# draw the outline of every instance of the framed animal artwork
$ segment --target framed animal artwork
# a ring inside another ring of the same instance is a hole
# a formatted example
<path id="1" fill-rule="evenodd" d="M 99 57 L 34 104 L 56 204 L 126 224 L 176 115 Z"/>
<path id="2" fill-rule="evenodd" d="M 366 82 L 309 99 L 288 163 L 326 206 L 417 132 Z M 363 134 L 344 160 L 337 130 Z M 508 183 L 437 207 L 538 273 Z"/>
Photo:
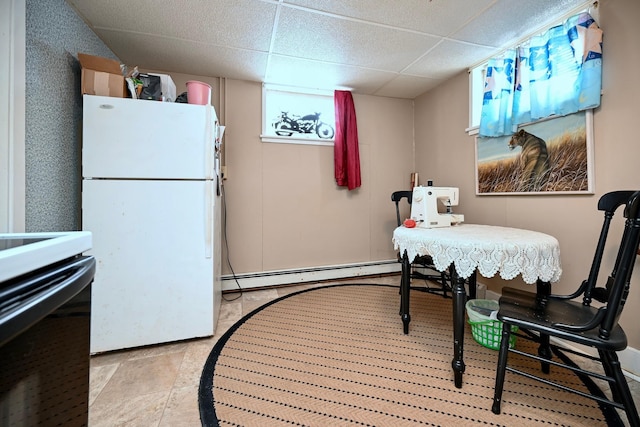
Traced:
<path id="1" fill-rule="evenodd" d="M 593 194 L 593 112 L 588 110 L 565 116 L 550 118 L 521 126 L 513 135 L 498 137 L 476 137 L 476 195 L 538 195 L 561 194 Z"/>

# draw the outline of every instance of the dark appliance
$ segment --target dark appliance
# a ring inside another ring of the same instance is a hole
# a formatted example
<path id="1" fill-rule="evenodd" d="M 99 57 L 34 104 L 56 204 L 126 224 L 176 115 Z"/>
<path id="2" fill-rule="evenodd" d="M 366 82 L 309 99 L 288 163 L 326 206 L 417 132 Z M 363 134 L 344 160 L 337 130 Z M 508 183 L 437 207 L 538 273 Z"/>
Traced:
<path id="1" fill-rule="evenodd" d="M 95 260 L 92 256 L 73 255 L 55 246 L 56 238 L 9 238 L 0 234 L 0 267 L 21 267 L 15 271 L 25 271 L 30 257 L 39 259 L 34 270 L 0 281 L 0 426 L 87 426 L 88 420 L 90 341 L 91 285 L 95 271 Z M 48 265 L 41 266 L 43 259 L 49 259 Z M 37 250 L 29 251 L 30 244 Z M 43 250 L 38 256 L 38 249 Z"/>

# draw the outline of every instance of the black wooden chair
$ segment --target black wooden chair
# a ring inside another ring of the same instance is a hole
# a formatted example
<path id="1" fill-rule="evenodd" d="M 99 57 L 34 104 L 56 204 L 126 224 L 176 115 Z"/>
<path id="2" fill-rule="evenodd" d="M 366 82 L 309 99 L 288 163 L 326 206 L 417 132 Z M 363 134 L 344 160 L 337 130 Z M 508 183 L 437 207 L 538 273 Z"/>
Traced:
<path id="1" fill-rule="evenodd" d="M 502 337 L 499 355 L 492 412 L 500 413 L 506 370 L 595 400 L 607 407 L 615 407 L 625 411 L 631 426 L 640 426 L 640 420 L 616 353 L 627 348 L 627 338 L 618 321 L 629 292 L 630 281 L 640 242 L 640 191 L 617 191 L 603 195 L 598 202 L 598 209 L 604 212 L 605 218 L 588 278 L 580 286 L 576 292 L 570 295 L 552 295 L 546 296 L 504 287 L 497 318 L 503 322 Z M 550 366 L 568 369 L 585 378 L 594 377 L 609 383 L 612 399 L 597 391 L 586 393 L 555 382 L 542 376 L 507 365 L 509 352 L 537 360 L 541 363 L 543 375 L 548 373 Z M 615 211 L 620 205 L 624 205 L 625 225 L 613 269 L 604 287 L 597 287 L 598 276 L 611 221 Z M 526 334 L 516 333 L 520 338 L 538 341 L 542 345 L 536 355 L 509 348 L 509 340 L 512 326 L 518 326 Z M 603 364 L 604 374 L 582 369 L 565 356 L 565 352 Z M 599 357 L 592 356 L 564 347 L 558 342 L 550 343 L 550 336 L 596 349 Z M 551 352 L 559 356 L 560 363 L 551 359 Z M 591 305 L 592 299 L 601 302 L 598 307 Z M 582 301 L 573 299 L 582 297 Z"/>
<path id="2" fill-rule="evenodd" d="M 448 272 L 440 272 L 436 270 L 431 256 L 418 256 L 411 264 L 411 272 L 409 276 L 410 279 L 420 279 L 425 280 L 426 287 L 420 289 L 430 293 L 439 294 L 447 298 L 447 292 L 451 292 L 450 279 Z M 412 191 L 397 191 L 392 193 L 391 199 L 395 204 L 398 226 L 402 226 L 402 219 L 400 213 L 400 202 L 405 198 L 410 207 L 412 202 Z M 402 254 L 398 253 L 398 261 L 402 264 Z M 431 286 L 429 282 L 436 283 L 435 287 Z"/>
<path id="3" fill-rule="evenodd" d="M 597 209 L 604 212 L 604 219 L 593 260 L 590 269 L 588 277 L 584 280 L 575 292 L 569 295 L 534 295 L 530 292 L 515 288 L 505 287 L 502 290 L 502 297 L 505 303 L 528 304 L 530 309 L 534 309 L 538 305 L 546 303 L 546 298 L 548 297 L 554 300 L 569 300 L 583 297 L 583 305 L 590 305 L 592 301 L 592 293 L 598 295 L 602 292 L 602 288 L 596 287 L 602 259 L 611 221 L 616 211 L 620 206 L 625 205 L 635 191 L 614 191 L 605 194 L 599 199 Z M 539 355 L 545 358 L 550 359 L 552 355 L 549 345 L 549 336 L 541 333 L 540 340 Z M 544 373 L 549 373 L 549 364 L 542 362 L 542 369 Z M 603 302 L 604 296 L 599 296 L 596 300 Z"/>

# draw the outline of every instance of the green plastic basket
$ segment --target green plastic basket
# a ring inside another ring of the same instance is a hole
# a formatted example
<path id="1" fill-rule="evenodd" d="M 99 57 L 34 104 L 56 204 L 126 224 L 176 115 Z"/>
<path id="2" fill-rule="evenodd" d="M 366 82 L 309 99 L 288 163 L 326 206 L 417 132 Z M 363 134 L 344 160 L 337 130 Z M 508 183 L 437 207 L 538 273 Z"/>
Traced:
<path id="1" fill-rule="evenodd" d="M 470 323 L 472 335 L 475 341 L 481 345 L 490 349 L 499 350 L 502 334 L 502 321 L 491 319 L 491 317 L 477 312 L 473 307 L 480 307 L 481 311 L 493 310 L 497 310 L 499 306 L 498 302 L 493 300 L 471 300 L 466 303 L 466 308 L 469 318 L 468 323 Z M 517 337 L 511 334 L 508 347 L 513 348 L 515 345 Z M 511 326 L 511 332 L 514 333 L 518 331 L 518 326 Z"/>

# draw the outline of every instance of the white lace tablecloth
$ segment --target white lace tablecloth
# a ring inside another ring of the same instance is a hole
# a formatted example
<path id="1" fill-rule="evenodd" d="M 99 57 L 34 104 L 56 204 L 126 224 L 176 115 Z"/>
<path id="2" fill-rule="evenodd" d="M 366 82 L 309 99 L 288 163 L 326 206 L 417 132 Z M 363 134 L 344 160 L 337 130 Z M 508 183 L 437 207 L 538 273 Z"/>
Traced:
<path id="1" fill-rule="evenodd" d="M 417 255 L 430 255 L 437 269 L 442 272 L 453 263 L 459 276 L 468 279 L 476 269 L 483 277 L 492 278 L 498 271 L 502 279 L 509 280 L 521 274 L 524 281 L 529 284 L 536 283 L 537 279 L 547 282 L 557 282 L 562 274 L 558 239 L 543 233 L 520 229 L 496 226 L 469 224 L 461 224 L 456 226 L 430 229 L 398 227 L 393 234 L 394 248 L 402 253 L 406 250 L 409 260 L 414 260 Z"/>

